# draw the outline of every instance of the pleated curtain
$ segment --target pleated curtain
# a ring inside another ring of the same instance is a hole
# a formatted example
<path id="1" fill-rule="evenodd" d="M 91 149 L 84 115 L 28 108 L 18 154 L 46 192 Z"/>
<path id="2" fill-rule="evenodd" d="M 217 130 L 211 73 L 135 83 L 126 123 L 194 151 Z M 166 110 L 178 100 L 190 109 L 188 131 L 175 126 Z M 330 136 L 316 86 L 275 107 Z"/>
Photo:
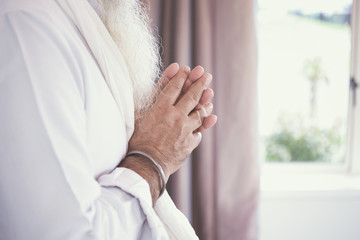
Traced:
<path id="1" fill-rule="evenodd" d="M 257 47 L 255 25 L 255 0 L 150 0 L 150 14 L 157 31 L 162 40 L 162 57 L 165 66 L 173 62 L 192 67 L 199 65 L 203 66 L 205 70 L 213 74 L 214 78 L 212 85 L 215 95 L 213 102 L 215 112 L 218 116 L 218 122 L 215 127 L 203 134 L 203 141 L 184 165 L 182 169 L 172 176 L 168 184 L 169 191 L 177 206 L 189 217 L 200 239 L 209 240 L 249 240 L 258 239 L 258 211 L 259 179 L 257 119 L 257 83 L 256 79 L 257 67 Z"/>

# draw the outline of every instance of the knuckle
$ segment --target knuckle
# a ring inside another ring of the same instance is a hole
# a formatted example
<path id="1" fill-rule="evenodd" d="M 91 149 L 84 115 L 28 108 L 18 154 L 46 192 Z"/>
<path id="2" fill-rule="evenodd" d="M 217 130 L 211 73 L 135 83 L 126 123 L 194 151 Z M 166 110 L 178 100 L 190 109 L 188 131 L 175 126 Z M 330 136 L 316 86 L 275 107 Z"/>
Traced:
<path id="1" fill-rule="evenodd" d="M 190 73 L 191 69 L 189 66 L 186 65 L 182 67 L 181 70 L 182 74 L 188 75 Z"/>
<path id="2" fill-rule="evenodd" d="M 164 103 L 167 102 L 165 103 L 169 102 L 170 96 L 169 94 L 164 91 L 161 91 L 157 97 L 157 102 L 162 102 Z"/>
<path id="3" fill-rule="evenodd" d="M 201 109 L 195 111 L 196 119 L 199 120 L 202 118 Z"/>
<path id="4" fill-rule="evenodd" d="M 184 136 L 188 136 L 190 132 L 191 133 L 192 132 L 191 128 L 188 126 L 187 125 L 183 125 L 182 129 L 182 133 Z"/>
<path id="5" fill-rule="evenodd" d="M 203 76 L 201 79 L 200 83 L 202 84 L 200 85 L 205 85 L 207 80 L 207 76 Z"/>
<path id="6" fill-rule="evenodd" d="M 188 95 L 190 101 L 194 101 L 192 102 L 198 101 L 199 97 L 200 99 L 200 95 L 199 91 L 190 91 Z"/>
<path id="7" fill-rule="evenodd" d="M 179 81 L 173 81 L 171 85 L 172 88 L 177 91 L 181 90 L 183 86 L 181 82 Z"/>
<path id="8" fill-rule="evenodd" d="M 184 118 L 183 114 L 179 111 L 174 111 L 173 115 L 174 123 L 179 126 L 184 126 L 185 122 L 184 123 Z"/>
<path id="9" fill-rule="evenodd" d="M 202 123 L 202 119 L 203 117 L 201 113 L 202 110 L 198 110 L 197 109 L 195 118 L 197 125 L 201 125 Z"/>
<path id="10" fill-rule="evenodd" d="M 206 106 L 202 106 L 199 111 L 201 111 L 202 117 L 203 118 L 207 116 L 207 111 L 205 107 Z"/>

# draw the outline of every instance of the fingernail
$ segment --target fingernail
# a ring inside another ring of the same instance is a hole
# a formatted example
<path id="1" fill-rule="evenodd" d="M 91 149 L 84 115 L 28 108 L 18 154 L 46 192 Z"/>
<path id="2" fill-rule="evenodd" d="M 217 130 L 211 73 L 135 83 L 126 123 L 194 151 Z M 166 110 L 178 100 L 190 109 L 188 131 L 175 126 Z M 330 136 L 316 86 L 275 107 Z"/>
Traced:
<path id="1" fill-rule="evenodd" d="M 204 72 L 205 71 L 203 67 L 199 65 L 197 66 L 192 70 L 199 69 L 199 71 Z"/>
<path id="2" fill-rule="evenodd" d="M 177 62 L 174 62 L 168 66 L 175 66 L 179 67 L 179 64 Z"/>
<path id="3" fill-rule="evenodd" d="M 212 111 L 213 109 L 213 104 L 211 103 L 207 103 L 206 106 L 206 110 L 208 116 Z"/>
<path id="4" fill-rule="evenodd" d="M 186 73 L 189 73 L 191 70 L 189 66 L 184 66 L 183 68 Z"/>
<path id="5" fill-rule="evenodd" d="M 206 85 L 210 84 L 211 81 L 213 77 L 210 73 L 206 73 L 205 75 L 206 81 Z"/>

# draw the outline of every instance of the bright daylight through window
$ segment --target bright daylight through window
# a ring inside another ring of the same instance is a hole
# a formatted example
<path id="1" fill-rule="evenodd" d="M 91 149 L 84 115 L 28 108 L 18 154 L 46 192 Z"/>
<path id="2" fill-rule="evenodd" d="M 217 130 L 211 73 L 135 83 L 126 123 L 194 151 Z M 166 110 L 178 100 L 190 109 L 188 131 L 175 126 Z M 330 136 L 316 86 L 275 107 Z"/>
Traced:
<path id="1" fill-rule="evenodd" d="M 266 162 L 311 162 L 344 163 L 346 154 L 346 137 L 349 97 L 349 87 L 351 44 L 351 30 L 350 25 L 352 0 L 259 0 L 258 13 L 259 75 L 259 111 L 261 143 L 261 155 Z"/>

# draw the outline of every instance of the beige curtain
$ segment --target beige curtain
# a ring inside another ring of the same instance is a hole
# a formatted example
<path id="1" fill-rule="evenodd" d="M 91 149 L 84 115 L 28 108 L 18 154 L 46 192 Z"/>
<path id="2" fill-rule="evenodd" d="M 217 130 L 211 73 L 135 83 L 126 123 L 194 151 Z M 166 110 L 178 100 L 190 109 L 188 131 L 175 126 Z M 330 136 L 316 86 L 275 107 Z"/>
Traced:
<path id="1" fill-rule="evenodd" d="M 255 10 L 255 0 L 150 0 L 151 8 L 151 16 L 157 26 L 158 32 L 162 39 L 163 51 L 163 60 L 165 66 L 175 61 L 193 67 L 199 64 L 214 75 L 213 88 L 215 92 L 214 104 L 218 122 L 214 128 L 204 134 L 202 142 L 191 158 L 179 172 L 172 176 L 169 185 L 169 190 L 176 204 L 190 219 L 200 239 L 209 240 L 223 240 L 232 239 L 246 240 L 257 239 L 257 209 L 259 190 L 259 172 L 257 158 L 257 111 L 256 78 L 257 53 L 254 16 Z"/>

